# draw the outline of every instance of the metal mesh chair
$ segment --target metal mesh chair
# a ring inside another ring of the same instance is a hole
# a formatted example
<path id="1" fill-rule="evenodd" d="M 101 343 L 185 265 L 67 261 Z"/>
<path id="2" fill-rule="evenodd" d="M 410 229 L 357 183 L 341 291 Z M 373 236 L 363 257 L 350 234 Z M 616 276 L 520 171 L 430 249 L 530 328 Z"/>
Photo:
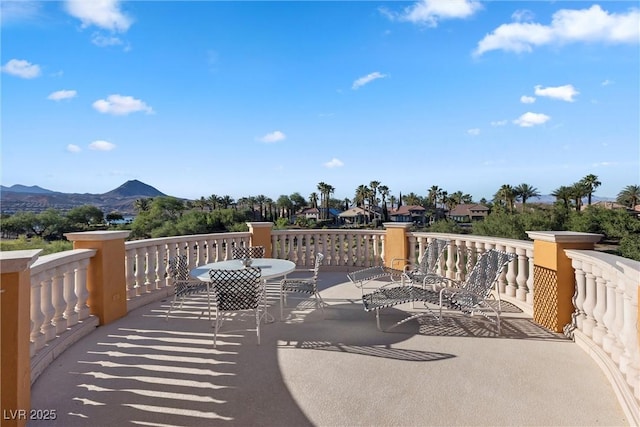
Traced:
<path id="1" fill-rule="evenodd" d="M 252 267 L 246 267 L 246 268 L 234 270 L 226 270 L 212 269 L 209 273 L 211 281 L 210 284 L 215 306 L 214 335 L 214 349 L 217 345 L 217 336 L 220 329 L 225 318 L 224 313 L 249 310 L 255 312 L 256 324 L 256 331 L 258 344 L 260 344 L 260 325 L 261 319 L 266 311 L 262 311 L 266 307 L 265 298 L 265 292 L 260 269 Z"/>
<path id="2" fill-rule="evenodd" d="M 464 282 L 460 282 L 450 279 L 444 279 L 450 286 L 442 288 L 439 293 L 439 319 L 442 319 L 442 311 L 445 307 L 463 312 L 470 315 L 476 313 L 483 315 L 487 320 L 494 322 L 487 314 L 488 311 L 495 313 L 495 322 L 500 334 L 500 323 L 501 303 L 498 285 L 498 280 L 503 270 L 518 255 L 497 250 L 491 249 L 480 256 L 470 273 Z M 495 285 L 497 300 L 497 309 L 487 302 Z"/>
<path id="3" fill-rule="evenodd" d="M 168 321 L 169 315 L 179 297 L 180 301 L 180 309 L 186 296 L 198 293 L 207 293 L 209 316 L 211 320 L 211 304 L 210 297 L 208 293 L 208 283 L 197 279 L 190 276 L 187 258 L 186 255 L 180 255 L 170 259 L 168 263 L 169 272 L 174 288 L 174 298 L 166 314 L 166 320 Z"/>
<path id="4" fill-rule="evenodd" d="M 232 248 L 232 258 L 235 259 L 258 258 L 263 258 L 265 250 L 263 246 L 236 246 Z"/>
<path id="5" fill-rule="evenodd" d="M 323 253 L 316 253 L 314 267 L 311 269 L 306 269 L 296 270 L 296 272 L 305 272 L 312 273 L 311 277 L 299 278 L 285 278 L 280 281 L 280 317 L 282 321 L 284 317 L 284 308 L 286 304 L 286 294 L 289 292 L 303 293 L 307 294 L 314 295 L 316 303 L 316 307 L 320 306 L 324 316 L 324 303 L 318 291 L 317 286 L 319 270 L 324 258 Z"/>
<path id="6" fill-rule="evenodd" d="M 416 284 L 429 285 L 435 285 L 441 281 L 442 276 L 436 273 L 443 254 L 449 243 L 449 240 L 435 239 L 428 243 L 420 262 L 416 265 L 409 264 L 405 266 L 403 273 L 403 277 Z"/>

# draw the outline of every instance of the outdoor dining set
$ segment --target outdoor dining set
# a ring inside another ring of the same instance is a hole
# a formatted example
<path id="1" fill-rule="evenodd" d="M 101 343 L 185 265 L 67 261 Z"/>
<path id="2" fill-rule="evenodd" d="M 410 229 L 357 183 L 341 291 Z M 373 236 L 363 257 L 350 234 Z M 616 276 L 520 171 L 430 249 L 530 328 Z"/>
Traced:
<path id="1" fill-rule="evenodd" d="M 377 329 L 386 331 L 425 315 L 441 321 L 444 312 L 456 312 L 465 315 L 479 314 L 495 325 L 499 334 L 501 306 L 498 279 L 516 255 L 495 249 L 491 249 L 479 255 L 469 252 L 462 255 L 461 265 L 465 265 L 466 275 L 464 280 L 456 280 L 446 276 L 442 271 L 449 241 L 435 238 L 426 247 L 418 263 L 403 259 L 392 259 L 389 266 L 381 265 L 352 271 L 347 274 L 349 281 L 362 291 L 362 305 L 365 312 L 375 311 Z M 217 346 L 218 334 L 225 319 L 230 319 L 233 312 L 248 312 L 255 316 L 255 328 L 258 344 L 260 344 L 260 324 L 276 321 L 267 309 L 267 286 L 279 288 L 280 320 L 284 322 L 288 293 L 306 294 L 315 298 L 315 306 L 324 313 L 325 304 L 318 289 L 320 268 L 325 257 L 320 251 L 313 256 L 313 265 L 307 269 L 296 269 L 296 264 L 289 260 L 264 257 L 265 251 L 263 246 L 237 246 L 231 248 L 232 259 L 206 264 L 190 270 L 187 255 L 180 255 L 169 259 L 169 272 L 174 288 L 174 297 L 166 314 L 167 321 L 178 302 L 181 308 L 186 297 L 196 294 L 206 295 L 208 317 L 214 328 L 213 347 Z M 407 316 L 385 329 L 381 325 L 380 310 L 411 303 Z M 420 309 L 416 310 L 415 303 L 421 303 Z"/>

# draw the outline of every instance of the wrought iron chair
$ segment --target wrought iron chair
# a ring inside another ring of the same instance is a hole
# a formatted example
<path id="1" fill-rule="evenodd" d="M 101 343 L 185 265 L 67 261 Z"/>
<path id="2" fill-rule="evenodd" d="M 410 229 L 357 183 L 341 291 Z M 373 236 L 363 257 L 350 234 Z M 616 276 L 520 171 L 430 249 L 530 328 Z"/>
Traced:
<path id="1" fill-rule="evenodd" d="M 258 258 L 263 258 L 265 250 L 263 246 L 236 246 L 232 248 L 232 258 L 235 259 Z"/>
<path id="2" fill-rule="evenodd" d="M 444 277 L 437 279 L 442 283 L 442 288 L 438 290 L 420 285 L 408 285 L 389 288 L 382 288 L 375 292 L 363 295 L 363 303 L 365 311 L 375 311 L 378 330 L 382 330 L 380 325 L 379 310 L 410 302 L 424 302 L 426 310 L 409 316 L 396 323 L 387 330 L 414 319 L 428 315 L 433 315 L 437 320 L 442 320 L 442 309 L 446 308 L 461 311 L 466 314 L 480 313 L 489 320 L 494 321 L 486 314 L 486 308 L 495 313 L 498 332 L 500 334 L 500 295 L 497 287 L 498 310 L 486 301 L 491 295 L 492 289 L 504 268 L 516 255 L 492 249 L 486 252 L 480 256 L 465 281 L 458 281 Z M 439 315 L 435 315 L 427 304 L 436 305 L 439 310 Z"/>
<path id="3" fill-rule="evenodd" d="M 210 296 L 208 292 L 208 283 L 190 276 L 187 258 L 186 255 L 179 255 L 170 259 L 168 263 L 169 272 L 174 288 L 174 298 L 166 314 L 166 320 L 168 321 L 169 315 L 179 297 L 180 301 L 180 309 L 186 296 L 199 293 L 207 293 L 209 316 L 209 320 L 211 320 L 211 305 Z"/>
<path id="4" fill-rule="evenodd" d="M 319 305 L 324 316 L 324 302 L 318 291 L 317 286 L 319 271 L 321 265 L 324 259 L 324 255 L 321 253 L 316 253 L 314 267 L 310 269 L 300 269 L 293 272 L 303 272 L 312 273 L 311 277 L 299 278 L 285 278 L 280 281 L 280 319 L 284 320 L 284 308 L 286 304 L 286 294 L 289 292 L 303 293 L 307 294 L 314 295 L 316 303 L 316 307 Z"/>
<path id="5" fill-rule="evenodd" d="M 397 286 L 399 282 L 404 286 L 407 280 L 412 283 L 420 283 L 424 285 L 437 283 L 440 276 L 436 273 L 440 259 L 449 242 L 448 240 L 434 239 L 428 244 L 420 261 L 418 264 L 412 264 L 409 260 L 405 259 L 395 258 L 391 260 L 391 267 L 383 266 L 376 266 L 358 270 L 347 274 L 349 280 L 362 290 L 363 295 L 369 290 L 375 291 L 382 287 Z M 390 279 L 390 282 L 381 286 L 371 287 L 365 287 L 366 283 L 372 280 L 381 279 Z M 402 269 L 393 267 L 400 263 L 406 264 Z"/>
<path id="6" fill-rule="evenodd" d="M 501 303 L 498 282 L 500 276 L 504 269 L 517 255 L 512 253 L 491 249 L 481 255 L 463 283 L 450 279 L 443 279 L 450 285 L 439 290 L 439 312 L 438 319 L 442 319 L 442 308 L 454 309 L 468 315 L 478 313 L 490 321 L 495 323 L 500 334 L 500 325 Z M 488 300 L 492 295 L 492 291 L 494 287 L 497 300 L 497 309 L 492 306 Z M 495 316 L 495 321 L 487 315 L 487 312 L 493 312 Z"/>
<path id="7" fill-rule="evenodd" d="M 215 307 L 214 334 L 214 349 L 217 345 L 217 336 L 220 329 L 225 318 L 224 313 L 251 310 L 255 313 L 257 341 L 260 345 L 260 323 L 266 311 L 262 309 L 266 306 L 265 301 L 264 283 L 261 278 L 261 273 L 260 269 L 252 267 L 245 268 L 236 270 L 228 270 L 212 269 L 209 273 L 211 281 L 210 284 L 211 293 L 213 296 Z"/>

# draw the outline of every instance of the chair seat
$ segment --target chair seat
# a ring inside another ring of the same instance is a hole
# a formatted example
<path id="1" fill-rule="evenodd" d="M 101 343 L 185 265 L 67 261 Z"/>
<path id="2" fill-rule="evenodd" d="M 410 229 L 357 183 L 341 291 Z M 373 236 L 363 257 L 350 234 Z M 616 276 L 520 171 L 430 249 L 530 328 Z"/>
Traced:
<path id="1" fill-rule="evenodd" d="M 406 303 L 420 301 L 437 305 L 439 302 L 439 293 L 429 289 L 425 289 L 419 286 L 408 285 L 389 288 L 382 288 L 379 290 L 362 296 L 365 311 L 371 311 L 395 306 Z"/>
<path id="2" fill-rule="evenodd" d="M 177 282 L 175 285 L 175 295 L 178 297 L 182 297 L 198 293 L 207 293 L 207 283 L 199 280 L 198 281 L 184 282 Z"/>
<path id="3" fill-rule="evenodd" d="M 286 279 L 281 282 L 282 289 L 285 291 L 289 291 L 303 293 L 313 294 L 316 292 L 315 285 L 313 280 L 305 279 Z"/>

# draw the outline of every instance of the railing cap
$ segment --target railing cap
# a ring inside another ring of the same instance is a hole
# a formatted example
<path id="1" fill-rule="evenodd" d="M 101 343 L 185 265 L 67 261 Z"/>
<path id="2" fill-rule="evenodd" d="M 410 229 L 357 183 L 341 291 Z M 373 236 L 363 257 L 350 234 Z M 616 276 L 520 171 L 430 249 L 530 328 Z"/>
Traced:
<path id="1" fill-rule="evenodd" d="M 556 243 L 595 243 L 601 240 L 603 236 L 602 234 L 587 233 L 567 231 L 526 231 L 527 235 L 534 240 Z"/>
<path id="2" fill-rule="evenodd" d="M 249 227 L 250 228 L 272 228 L 274 224 L 271 222 L 247 222 L 247 224 Z"/>
<path id="3" fill-rule="evenodd" d="M 68 240 L 73 241 L 103 241 L 121 239 L 126 239 L 130 235 L 131 231 L 89 231 L 87 232 L 83 232 L 65 233 L 64 235 Z"/>
<path id="4" fill-rule="evenodd" d="M 410 229 L 413 224 L 412 223 L 400 222 L 386 222 L 382 225 L 386 228 L 399 228 Z"/>
<path id="5" fill-rule="evenodd" d="M 43 249 L 36 249 L 33 250 L 0 251 L 0 271 L 3 273 L 13 273 L 26 270 L 35 262 L 42 250 Z"/>

